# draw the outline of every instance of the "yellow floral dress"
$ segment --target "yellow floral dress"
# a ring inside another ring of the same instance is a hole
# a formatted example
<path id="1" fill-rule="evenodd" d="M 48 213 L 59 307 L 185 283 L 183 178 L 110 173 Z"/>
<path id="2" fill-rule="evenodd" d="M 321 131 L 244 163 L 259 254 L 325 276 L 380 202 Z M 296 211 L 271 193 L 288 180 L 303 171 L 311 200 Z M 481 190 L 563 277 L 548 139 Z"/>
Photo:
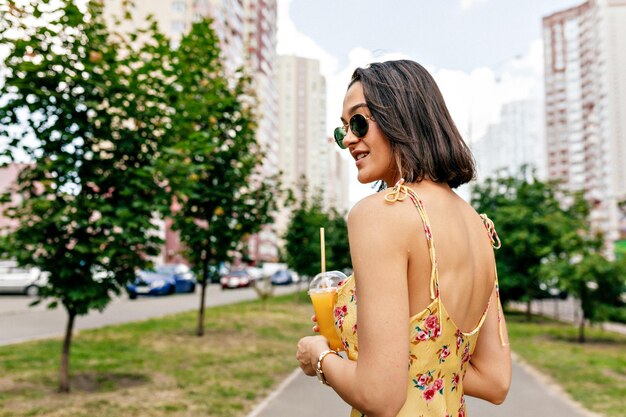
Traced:
<path id="1" fill-rule="evenodd" d="M 427 240 L 432 264 L 430 294 L 432 301 L 424 310 L 409 318 L 410 342 L 409 368 L 407 382 L 407 399 L 397 417 L 407 417 L 434 416 L 441 417 L 466 417 L 466 408 L 463 392 L 463 380 L 481 328 L 486 316 L 487 306 L 479 322 L 471 332 L 462 332 L 451 319 L 440 299 L 438 284 L 438 272 L 434 244 L 429 221 L 423 205 L 416 193 L 400 181 L 385 198 L 390 203 L 403 200 L 408 196 L 416 207 L 422 219 Z M 340 284 L 335 305 L 335 326 L 350 360 L 358 360 L 357 303 L 357 297 L 354 274 Z M 492 223 L 485 215 L 481 215 L 486 226 L 493 246 L 499 248 L 499 240 Z M 366 417 L 360 411 L 353 409 L 349 417 Z M 498 316 L 500 321 L 500 302 L 498 297 Z M 495 287 L 498 295 L 497 278 L 496 274 Z M 500 337 L 502 342 L 502 334 L 500 328 Z"/>

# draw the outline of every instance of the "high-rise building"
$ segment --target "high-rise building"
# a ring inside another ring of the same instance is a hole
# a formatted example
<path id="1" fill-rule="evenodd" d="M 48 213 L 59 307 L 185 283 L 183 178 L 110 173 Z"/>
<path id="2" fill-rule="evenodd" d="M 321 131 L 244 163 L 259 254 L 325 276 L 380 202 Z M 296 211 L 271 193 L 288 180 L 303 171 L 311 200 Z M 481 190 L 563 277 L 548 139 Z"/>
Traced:
<path id="1" fill-rule="evenodd" d="M 134 0 L 133 19 L 132 24 L 125 23 L 130 27 L 145 27 L 147 14 L 152 14 L 157 22 L 161 31 L 170 37 L 174 46 L 190 28 L 192 23 L 208 16 L 213 19 L 213 28 L 220 40 L 224 67 L 227 75 L 233 74 L 237 68 L 243 67 L 252 80 L 256 103 L 255 112 L 257 119 L 257 140 L 263 148 L 266 158 L 262 169 L 264 175 L 271 175 L 278 172 L 278 133 L 277 94 L 275 84 L 274 64 L 276 59 L 277 0 Z M 262 233 L 252 236 L 250 240 L 249 252 L 254 261 L 275 261 L 277 257 L 277 238 L 270 228 L 266 228 Z M 123 0 L 106 0 L 105 5 L 105 14 L 109 23 L 114 24 L 113 16 L 123 16 Z M 166 228 L 167 251 L 166 260 L 171 260 L 179 245 L 176 235 Z"/>
<path id="2" fill-rule="evenodd" d="M 548 178 L 562 180 L 569 190 L 583 190 L 592 208 L 591 215 L 592 227 L 604 233 L 609 247 L 615 240 L 626 238 L 626 232 L 620 224 L 624 224 L 624 214 L 620 212 L 618 202 L 626 198 L 626 171 L 624 165 L 626 151 L 626 0 L 589 0 L 575 7 L 560 11 L 543 18 L 544 63 L 545 83 L 545 118 L 547 149 Z"/>
<path id="3" fill-rule="evenodd" d="M 117 28 L 123 31 L 146 26 L 146 18 L 149 14 L 153 15 L 161 31 L 172 39 L 173 44 L 177 44 L 183 34 L 189 31 L 193 22 L 200 20 L 204 17 L 209 16 L 213 19 L 213 28 L 220 40 L 225 69 L 229 73 L 233 73 L 236 68 L 243 66 L 245 62 L 244 34 L 244 17 L 243 0 L 135 0 L 131 13 L 133 18 L 132 22 L 122 21 L 122 26 Z M 124 15 L 123 0 L 106 0 L 105 5 L 105 15 L 109 23 L 113 24 L 115 16 L 119 17 Z"/>
<path id="4" fill-rule="evenodd" d="M 265 148 L 266 158 L 265 167 L 268 174 L 278 173 L 278 97 L 275 76 L 276 49 L 277 11 L 277 0 L 243 0 L 245 14 L 244 25 L 246 52 L 246 67 L 252 74 L 257 103 L 257 113 L 259 117 L 259 123 L 257 131 L 257 140 Z"/>
<path id="5" fill-rule="evenodd" d="M 275 77 L 277 18 L 277 0 L 243 0 L 244 16 L 244 42 L 246 50 L 246 67 L 253 77 L 253 85 L 256 96 L 256 113 L 258 117 L 257 140 L 265 152 L 265 159 L 262 169 L 262 174 L 266 176 L 277 174 L 279 170 L 278 143 L 278 97 Z M 248 251 L 251 259 L 256 263 L 266 261 L 277 261 L 279 239 L 273 227 L 268 225 L 259 233 L 251 237 Z"/>
<path id="6" fill-rule="evenodd" d="M 347 164 L 340 156 L 333 139 L 326 135 L 326 82 L 320 71 L 320 64 L 318 60 L 291 56 L 279 56 L 277 74 L 279 98 L 279 157 L 283 184 L 295 191 L 297 197 L 303 180 L 306 181 L 309 197 L 319 195 L 324 209 L 336 208 L 341 212 L 348 210 L 348 191 Z"/>
<path id="7" fill-rule="evenodd" d="M 477 164 L 477 180 L 480 182 L 501 172 L 507 175 L 515 174 L 524 165 L 534 168 L 539 178 L 546 178 L 545 142 L 543 131 L 542 107 L 539 100 L 528 99 L 510 102 L 502 105 L 499 123 L 490 125 L 485 135 L 472 143 L 471 148 Z"/>

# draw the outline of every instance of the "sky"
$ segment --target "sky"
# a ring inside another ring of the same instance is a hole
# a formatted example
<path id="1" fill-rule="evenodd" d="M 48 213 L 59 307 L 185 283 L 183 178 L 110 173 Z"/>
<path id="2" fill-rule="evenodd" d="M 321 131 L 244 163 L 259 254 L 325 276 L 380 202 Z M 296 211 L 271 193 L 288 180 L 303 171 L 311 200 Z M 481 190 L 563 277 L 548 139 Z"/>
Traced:
<path id="1" fill-rule="evenodd" d="M 510 101 L 532 98 L 542 99 L 543 90 L 542 18 L 555 12 L 578 5 L 582 0 L 314 0 L 278 0 L 278 53 L 320 59 L 322 74 L 327 80 L 327 132 L 329 136 L 339 122 L 343 97 L 352 71 L 371 62 L 407 58 L 417 61 L 429 70 L 437 82 L 458 128 L 467 142 L 479 140 L 490 124 L 497 123 L 501 106 Z M 350 205 L 373 191 L 371 186 L 361 185 L 356 181 L 356 169 L 348 154 L 343 157 L 350 160 Z"/>

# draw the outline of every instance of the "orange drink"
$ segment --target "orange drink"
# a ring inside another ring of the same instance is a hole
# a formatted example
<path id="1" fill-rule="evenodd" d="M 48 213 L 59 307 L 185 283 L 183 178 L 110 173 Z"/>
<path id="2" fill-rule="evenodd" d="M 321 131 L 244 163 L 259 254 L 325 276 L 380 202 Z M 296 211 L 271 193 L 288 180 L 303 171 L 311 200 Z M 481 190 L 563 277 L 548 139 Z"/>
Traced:
<path id="1" fill-rule="evenodd" d="M 336 294 L 339 283 L 347 278 L 341 271 L 328 271 L 316 275 L 311 282 L 309 286 L 309 295 L 313 305 L 319 328 L 320 334 L 327 338 L 331 349 L 336 350 L 343 350 L 343 345 L 335 328 L 334 321 L 334 311 L 336 298 Z"/>
<path id="2" fill-rule="evenodd" d="M 334 307 L 336 296 L 336 288 L 331 288 L 315 291 L 309 291 L 309 293 L 317 319 L 317 321 L 321 335 L 325 336 L 328 340 L 331 349 L 336 350 L 343 350 L 343 346 L 334 326 Z"/>

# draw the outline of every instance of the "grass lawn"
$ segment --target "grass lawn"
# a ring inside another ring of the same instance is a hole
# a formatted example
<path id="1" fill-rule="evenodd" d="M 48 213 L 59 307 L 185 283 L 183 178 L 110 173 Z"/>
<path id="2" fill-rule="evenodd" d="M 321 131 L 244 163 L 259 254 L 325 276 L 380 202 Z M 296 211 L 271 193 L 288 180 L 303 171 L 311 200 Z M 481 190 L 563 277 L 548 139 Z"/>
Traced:
<path id="1" fill-rule="evenodd" d="M 507 313 L 507 320 L 512 349 L 528 363 L 548 375 L 575 399 L 588 409 L 609 417 L 623 417 L 626 398 L 626 336 L 604 331 L 598 328 L 586 329 L 587 342 L 583 345 L 577 342 L 578 329 L 570 324 L 565 324 L 548 319 L 535 317 L 533 322 L 525 324 L 523 314 Z"/>
<path id="2" fill-rule="evenodd" d="M 74 339 L 71 354 L 71 375 L 72 393 L 68 395 L 56 394 L 61 344 L 61 340 L 47 340 L 0 347 L 0 417 L 38 416 L 71 417 L 130 416 L 134 417 L 185 416 L 222 417 L 243 416 L 280 381 L 296 367 L 295 344 L 300 337 L 310 333 L 312 308 L 306 299 L 296 304 L 294 294 L 270 299 L 266 310 L 256 301 L 207 309 L 205 337 L 195 337 L 196 312 L 190 312 L 147 321 L 80 332 Z"/>
<path id="3" fill-rule="evenodd" d="M 55 417 L 158 417 L 165 416 L 242 417 L 281 380 L 297 366 L 294 358 L 296 341 L 303 335 L 310 334 L 312 308 L 305 297 L 297 304 L 294 295 L 272 298 L 264 310 L 258 301 L 211 308 L 207 310 L 206 334 L 202 339 L 194 336 L 196 313 L 191 312 L 135 323 L 80 332 L 73 341 L 71 367 L 72 393 L 68 395 L 56 394 L 61 340 L 47 340 L 0 347 L 0 417 L 44 416 Z M 526 324 L 522 314 L 509 313 L 507 317 L 512 347 L 524 360 L 549 375 L 585 407 L 609 417 L 622 417 L 626 392 L 626 337 L 595 329 L 588 330 L 588 343 L 583 345 L 576 343 L 577 328 L 541 318 Z"/>

